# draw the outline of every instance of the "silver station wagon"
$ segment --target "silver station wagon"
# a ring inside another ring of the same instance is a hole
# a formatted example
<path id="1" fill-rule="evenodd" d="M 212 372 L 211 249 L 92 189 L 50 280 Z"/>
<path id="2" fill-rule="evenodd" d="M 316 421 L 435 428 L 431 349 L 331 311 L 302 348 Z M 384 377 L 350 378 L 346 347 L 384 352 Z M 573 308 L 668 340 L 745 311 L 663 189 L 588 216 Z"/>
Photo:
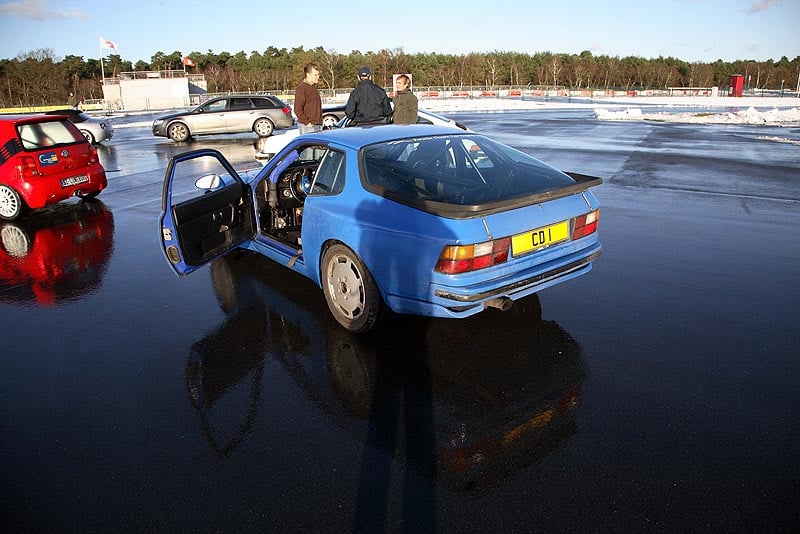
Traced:
<path id="1" fill-rule="evenodd" d="M 243 133 L 254 132 L 260 137 L 268 137 L 277 129 L 291 128 L 294 124 L 291 108 L 283 101 L 273 95 L 233 95 L 231 96 L 215 97 L 188 111 L 161 116 L 154 120 L 152 127 L 153 136 L 167 137 L 176 142 L 184 142 L 197 135 Z"/>

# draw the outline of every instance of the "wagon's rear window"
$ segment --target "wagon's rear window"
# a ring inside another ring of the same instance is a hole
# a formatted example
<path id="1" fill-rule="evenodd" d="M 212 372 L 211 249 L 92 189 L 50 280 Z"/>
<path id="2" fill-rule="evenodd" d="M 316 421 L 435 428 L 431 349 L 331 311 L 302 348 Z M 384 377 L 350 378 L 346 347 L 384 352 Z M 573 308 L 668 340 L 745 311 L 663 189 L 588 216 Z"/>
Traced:
<path id="1" fill-rule="evenodd" d="M 47 122 L 41 122 L 21 124 L 17 128 L 24 150 L 33 150 L 50 147 L 57 145 L 69 144 L 85 140 L 78 130 L 64 122 L 58 121 L 51 121 Z"/>
<path id="2" fill-rule="evenodd" d="M 459 205 L 478 205 L 520 198 L 575 184 L 572 178 L 528 155 L 479 135 L 458 135 L 415 138 L 371 145 L 362 150 L 366 187 L 376 192 L 388 191 L 413 200 L 424 200 Z"/>

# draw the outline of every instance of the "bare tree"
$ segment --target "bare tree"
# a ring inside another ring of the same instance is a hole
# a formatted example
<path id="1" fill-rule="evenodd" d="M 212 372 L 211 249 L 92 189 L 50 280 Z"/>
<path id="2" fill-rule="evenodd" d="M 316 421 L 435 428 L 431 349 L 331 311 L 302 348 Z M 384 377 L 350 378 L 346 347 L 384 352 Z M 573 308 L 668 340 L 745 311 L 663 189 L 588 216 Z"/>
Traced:
<path id="1" fill-rule="evenodd" d="M 323 78 L 329 89 L 333 89 L 336 87 L 337 71 L 341 63 L 340 56 L 335 49 L 328 49 L 327 51 L 323 50 L 321 53 L 322 61 L 326 74 Z"/>
<path id="2" fill-rule="evenodd" d="M 559 85 L 559 82 L 562 70 L 563 69 L 562 60 L 559 56 L 554 55 L 551 60 L 548 66 L 548 71 L 550 75 L 550 79 L 552 80 L 552 85 L 555 86 Z"/>

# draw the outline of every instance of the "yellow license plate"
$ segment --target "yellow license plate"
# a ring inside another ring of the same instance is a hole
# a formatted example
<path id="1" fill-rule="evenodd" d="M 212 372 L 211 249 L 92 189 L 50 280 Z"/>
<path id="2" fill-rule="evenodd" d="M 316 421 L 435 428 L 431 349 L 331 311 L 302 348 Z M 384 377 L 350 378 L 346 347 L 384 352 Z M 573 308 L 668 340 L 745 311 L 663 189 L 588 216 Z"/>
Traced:
<path id="1" fill-rule="evenodd" d="M 569 239 L 569 221 L 563 221 L 558 223 L 513 236 L 512 237 L 512 253 L 514 256 L 542 249 L 553 244 Z"/>

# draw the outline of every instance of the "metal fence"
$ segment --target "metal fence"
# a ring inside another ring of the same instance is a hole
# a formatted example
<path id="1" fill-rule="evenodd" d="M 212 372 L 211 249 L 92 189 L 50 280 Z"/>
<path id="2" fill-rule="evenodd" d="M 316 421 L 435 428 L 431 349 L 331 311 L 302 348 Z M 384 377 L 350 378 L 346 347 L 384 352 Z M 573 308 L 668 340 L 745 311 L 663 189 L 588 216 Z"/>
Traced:
<path id="1" fill-rule="evenodd" d="M 419 100 L 508 98 L 517 99 L 593 98 L 670 96 L 677 98 L 684 96 L 728 96 L 728 88 L 673 87 L 662 89 L 638 90 L 604 89 L 572 89 L 562 86 L 420 86 L 412 89 Z M 90 111 L 102 111 L 109 113 L 124 111 L 163 111 L 163 99 L 156 98 L 150 99 L 144 98 L 137 109 L 126 109 L 121 100 L 87 99 L 80 104 L 83 110 Z M 272 90 L 256 92 L 236 92 L 189 94 L 183 103 L 183 108 L 194 107 L 213 97 L 246 94 L 266 94 L 275 95 L 291 106 L 294 102 L 294 91 Z M 325 105 L 344 104 L 352 91 L 352 87 L 332 89 L 319 89 Z M 800 92 L 793 90 L 769 90 L 752 89 L 744 91 L 743 96 L 799 98 Z M 34 112 L 43 110 L 35 106 L 23 106 L 10 111 Z M 388 94 L 393 97 L 394 93 L 393 87 L 384 87 Z M 176 71 L 176 74 L 184 75 L 183 71 Z M 147 74 L 142 71 L 142 78 Z"/>

